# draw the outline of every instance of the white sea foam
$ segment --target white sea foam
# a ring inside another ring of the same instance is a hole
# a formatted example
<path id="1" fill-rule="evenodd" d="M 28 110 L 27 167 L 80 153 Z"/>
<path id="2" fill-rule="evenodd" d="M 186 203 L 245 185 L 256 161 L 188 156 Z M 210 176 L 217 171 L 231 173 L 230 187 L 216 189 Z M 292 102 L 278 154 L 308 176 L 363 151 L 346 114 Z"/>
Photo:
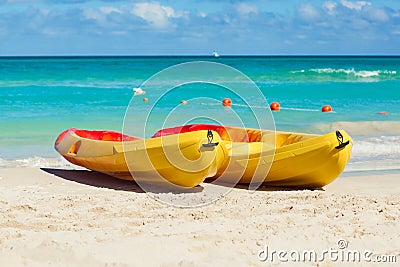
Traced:
<path id="1" fill-rule="evenodd" d="M 379 171 L 400 170 L 400 160 L 393 159 L 389 160 L 385 159 L 386 160 L 379 160 L 363 161 L 353 162 L 355 161 L 350 161 L 347 165 L 344 171 L 345 172 L 352 172 Z"/>
<path id="2" fill-rule="evenodd" d="M 3 168 L 7 166 L 8 165 L 8 161 L 4 160 L 5 159 L 0 158 L 0 168 Z"/>
<path id="3" fill-rule="evenodd" d="M 351 135 L 385 135 L 400 135 L 400 121 L 364 121 L 360 122 L 337 122 L 326 124 L 322 124 L 311 126 L 306 130 L 313 132 L 325 133 L 337 130 L 342 129 L 346 131 Z"/>
<path id="4" fill-rule="evenodd" d="M 388 159 L 400 159 L 400 136 L 376 136 L 378 137 L 358 138 L 354 138 L 353 150 L 352 152 L 355 157 L 363 158 Z"/>
<path id="5" fill-rule="evenodd" d="M 396 70 L 356 70 L 353 68 L 349 69 L 345 69 L 341 68 L 340 69 L 330 68 L 317 68 L 315 69 L 310 69 L 306 71 L 307 70 L 292 71 L 292 73 L 300 73 L 311 72 L 321 74 L 344 74 L 350 76 L 356 77 L 367 78 L 378 77 L 382 75 L 390 76 L 394 76 L 398 74 Z"/>
<path id="6" fill-rule="evenodd" d="M 348 75 L 352 75 L 366 78 L 369 77 L 379 76 L 381 74 L 392 75 L 396 75 L 397 73 L 396 71 L 390 70 L 358 70 L 358 71 L 353 68 L 351 69 L 341 69 L 325 68 L 321 68 L 319 69 L 310 69 L 309 71 L 313 72 L 322 73 L 344 73 Z"/>
<path id="7" fill-rule="evenodd" d="M 365 78 L 370 77 L 379 76 L 380 72 L 378 71 L 357 71 L 359 72 L 354 72 L 354 75 L 357 76 Z"/>
<path id="8" fill-rule="evenodd" d="M 0 168 L 22 168 L 26 167 L 41 168 L 54 168 L 75 169 L 81 169 L 81 167 L 79 167 L 70 163 L 64 159 L 62 158 L 52 158 L 32 157 L 28 157 L 30 158 L 16 159 L 12 160 L 8 160 L 0 158 Z"/>
<path id="9" fill-rule="evenodd" d="M 345 171 L 371 171 L 394 170 L 400 170 L 400 135 L 383 135 L 379 136 L 353 136 L 353 146 L 351 159 Z"/>

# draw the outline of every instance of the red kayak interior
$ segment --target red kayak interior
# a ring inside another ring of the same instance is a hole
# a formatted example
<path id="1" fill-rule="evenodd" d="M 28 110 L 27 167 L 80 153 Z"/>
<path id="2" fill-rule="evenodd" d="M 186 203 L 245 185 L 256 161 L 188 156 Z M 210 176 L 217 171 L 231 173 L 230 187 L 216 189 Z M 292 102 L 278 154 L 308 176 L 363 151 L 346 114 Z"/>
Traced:
<path id="1" fill-rule="evenodd" d="M 260 130 L 234 127 L 206 124 L 193 124 L 191 125 L 179 126 L 171 128 L 162 129 L 156 132 L 152 137 L 153 138 L 157 137 L 183 133 L 196 131 L 203 130 L 211 130 L 217 132 L 220 136 L 222 140 L 225 140 L 237 142 L 260 142 L 262 138 L 262 134 Z"/>
<path id="2" fill-rule="evenodd" d="M 158 131 L 150 138 L 152 138 L 196 131 L 203 130 L 212 130 L 218 133 L 222 140 L 226 140 L 238 142 L 260 142 L 262 137 L 261 131 L 259 130 L 216 125 L 206 124 L 192 124 L 188 125 L 180 126 L 169 128 L 165 128 Z M 61 133 L 56 140 L 57 145 L 68 132 L 72 132 L 81 137 L 93 140 L 104 141 L 112 141 L 116 142 L 129 141 L 133 141 L 143 139 L 141 138 L 127 135 L 117 132 L 109 131 L 83 130 L 72 128 Z"/>
<path id="3" fill-rule="evenodd" d="M 142 139 L 142 138 L 126 135 L 123 134 L 118 132 L 110 131 L 106 131 L 86 130 L 82 130 L 74 128 L 71 128 L 61 133 L 58 137 L 56 141 L 57 145 L 69 131 L 83 138 L 92 139 L 90 140 L 107 141 L 121 142 L 124 141 L 132 141 Z"/>

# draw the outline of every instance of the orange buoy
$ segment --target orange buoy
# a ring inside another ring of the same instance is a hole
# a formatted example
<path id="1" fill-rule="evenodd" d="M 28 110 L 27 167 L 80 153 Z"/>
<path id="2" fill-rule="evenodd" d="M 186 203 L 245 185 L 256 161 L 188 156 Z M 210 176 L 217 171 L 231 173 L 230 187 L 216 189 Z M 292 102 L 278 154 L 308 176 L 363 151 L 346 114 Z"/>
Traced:
<path id="1" fill-rule="evenodd" d="M 329 105 L 324 105 L 322 108 L 322 112 L 332 112 L 332 107 Z"/>
<path id="2" fill-rule="evenodd" d="M 145 102 L 148 102 L 148 98 L 144 97 L 146 98 L 143 98 L 144 103 Z"/>
<path id="3" fill-rule="evenodd" d="M 188 104 L 187 103 L 187 101 L 185 100 L 181 100 L 181 102 L 180 103 L 184 105 Z"/>
<path id="4" fill-rule="evenodd" d="M 273 111 L 278 111 L 280 110 L 280 106 L 279 102 L 272 102 L 270 105 L 270 109 Z"/>
<path id="5" fill-rule="evenodd" d="M 388 112 L 384 111 L 380 112 L 377 113 L 380 115 L 388 115 Z"/>
<path id="6" fill-rule="evenodd" d="M 229 98 L 224 98 L 222 102 L 222 105 L 225 106 L 230 106 L 228 107 L 232 106 L 232 100 Z"/>

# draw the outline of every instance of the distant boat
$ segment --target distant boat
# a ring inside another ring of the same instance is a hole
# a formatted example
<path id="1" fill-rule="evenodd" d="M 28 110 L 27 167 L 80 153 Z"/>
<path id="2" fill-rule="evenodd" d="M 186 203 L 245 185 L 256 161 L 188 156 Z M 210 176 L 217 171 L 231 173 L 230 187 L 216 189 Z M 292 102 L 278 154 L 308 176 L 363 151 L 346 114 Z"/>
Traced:
<path id="1" fill-rule="evenodd" d="M 214 58 L 215 57 L 219 57 L 220 56 L 218 52 L 214 50 L 213 53 Z"/>

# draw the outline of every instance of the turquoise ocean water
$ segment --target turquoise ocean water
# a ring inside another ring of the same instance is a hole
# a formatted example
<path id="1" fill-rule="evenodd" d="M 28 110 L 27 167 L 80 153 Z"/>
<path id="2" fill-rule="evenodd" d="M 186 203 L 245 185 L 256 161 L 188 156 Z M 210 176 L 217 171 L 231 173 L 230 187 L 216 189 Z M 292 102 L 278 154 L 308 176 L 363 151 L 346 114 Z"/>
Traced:
<path id="1" fill-rule="evenodd" d="M 54 140 L 60 132 L 68 128 L 98 129 L 121 131 L 127 106 L 139 114 L 155 103 L 153 97 L 159 88 L 147 88 L 146 95 L 133 98 L 133 88 L 139 86 L 154 74 L 176 64 L 194 61 L 209 61 L 221 63 L 236 68 L 253 80 L 269 103 L 278 100 L 283 110 L 272 113 L 277 130 L 314 133 L 324 133 L 338 129 L 346 129 L 355 139 L 351 162 L 345 172 L 400 170 L 400 57 L 183 57 L 24 57 L 18 58 L 0 58 L 0 167 L 17 166 L 37 166 L 48 165 L 47 158 L 59 158 L 53 147 Z M 165 96 L 158 104 L 151 122 L 157 128 L 168 113 L 179 106 L 182 98 L 190 101 L 182 112 L 195 116 L 199 109 L 225 114 L 232 111 L 243 115 L 242 119 L 251 123 L 252 118 L 242 106 L 234 105 L 230 111 L 225 109 L 218 103 L 225 97 L 231 97 L 234 104 L 241 103 L 240 98 L 214 85 L 206 84 L 192 84 Z M 197 97 L 208 97 L 215 101 L 193 104 L 190 100 Z M 321 113 L 321 107 L 326 104 L 331 105 L 335 113 Z M 148 97 L 150 102 L 143 102 L 143 97 Z M 173 85 L 179 81 L 165 81 Z M 384 116 L 378 112 L 388 112 Z M 187 74 L 182 71 L 182 78 Z M 143 127 L 139 122 L 137 128 Z"/>

